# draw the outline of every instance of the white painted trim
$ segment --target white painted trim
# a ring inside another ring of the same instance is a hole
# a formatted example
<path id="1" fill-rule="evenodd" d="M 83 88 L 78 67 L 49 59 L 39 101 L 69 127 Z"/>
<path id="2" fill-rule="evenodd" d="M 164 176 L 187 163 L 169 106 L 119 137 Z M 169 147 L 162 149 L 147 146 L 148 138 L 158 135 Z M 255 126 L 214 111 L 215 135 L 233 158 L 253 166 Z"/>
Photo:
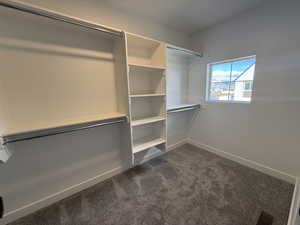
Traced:
<path id="1" fill-rule="evenodd" d="M 295 184 L 297 179 L 295 176 L 290 175 L 286 173 L 272 168 L 253 161 L 221 150 L 211 146 L 201 143 L 195 141 L 189 138 L 188 137 L 187 142 L 190 144 L 205 150 L 216 154 L 220 156 L 231 160 L 251 168 L 259 171 L 266 174 L 277 178 L 286 181 L 290 183 Z"/>
<path id="2" fill-rule="evenodd" d="M 229 104 L 250 104 L 253 102 L 249 101 L 242 101 L 226 100 L 208 100 L 210 99 L 206 100 L 206 103 L 222 103 L 226 104 L 224 103 Z"/>
<path id="3" fill-rule="evenodd" d="M 63 199 L 81 191 L 90 187 L 98 183 L 116 175 L 126 170 L 121 167 L 117 167 L 113 169 L 86 180 L 78 184 L 76 184 L 65 189 L 50 195 L 31 203 L 27 205 L 25 205 L 17 209 L 4 214 L 4 218 L 0 220 L 0 225 L 3 225 L 9 223 L 18 219 L 50 205 Z"/>
<path id="4" fill-rule="evenodd" d="M 287 225 L 299 225 L 295 223 L 298 216 L 299 218 L 299 214 L 300 198 L 300 177 L 296 178 L 295 188 L 294 189 L 293 196 L 290 208 L 289 217 Z"/>
<path id="5" fill-rule="evenodd" d="M 171 151 L 183 145 L 188 143 L 188 140 L 187 139 L 183 139 L 183 140 L 176 142 L 176 143 L 169 146 L 167 146 L 167 152 L 170 151 Z"/>

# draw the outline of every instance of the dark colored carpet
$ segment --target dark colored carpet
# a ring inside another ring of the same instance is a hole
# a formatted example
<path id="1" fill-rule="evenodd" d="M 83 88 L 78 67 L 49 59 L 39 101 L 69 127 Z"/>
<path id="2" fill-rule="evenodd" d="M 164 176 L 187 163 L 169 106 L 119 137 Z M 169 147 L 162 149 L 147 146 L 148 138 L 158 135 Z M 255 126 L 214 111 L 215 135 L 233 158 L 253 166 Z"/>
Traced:
<path id="1" fill-rule="evenodd" d="M 10 225 L 256 225 L 258 219 L 262 210 L 274 216 L 274 225 L 286 225 L 294 186 L 210 153 L 196 148 L 190 145 L 185 145 L 163 156 L 114 177 L 93 187 L 17 221 Z"/>

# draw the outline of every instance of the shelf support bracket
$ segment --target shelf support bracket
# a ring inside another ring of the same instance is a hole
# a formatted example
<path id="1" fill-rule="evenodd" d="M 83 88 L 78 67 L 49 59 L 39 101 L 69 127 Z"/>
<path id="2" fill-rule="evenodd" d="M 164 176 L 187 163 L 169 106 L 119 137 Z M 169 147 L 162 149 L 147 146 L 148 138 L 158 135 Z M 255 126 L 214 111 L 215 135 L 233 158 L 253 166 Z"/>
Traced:
<path id="1" fill-rule="evenodd" d="M 3 137 L 0 137 L 0 163 L 6 163 L 12 155 L 12 153 L 7 147 L 5 143 L 4 145 L 4 141 Z"/>

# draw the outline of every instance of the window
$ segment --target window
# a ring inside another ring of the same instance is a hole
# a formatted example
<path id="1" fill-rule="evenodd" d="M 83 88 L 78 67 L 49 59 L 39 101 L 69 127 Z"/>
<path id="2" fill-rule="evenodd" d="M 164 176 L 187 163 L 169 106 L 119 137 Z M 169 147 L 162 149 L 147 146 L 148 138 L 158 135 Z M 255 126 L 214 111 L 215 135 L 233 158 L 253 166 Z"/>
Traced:
<path id="1" fill-rule="evenodd" d="M 247 90 L 251 90 L 252 88 L 252 81 L 246 81 L 244 84 L 244 89 Z"/>
<path id="2" fill-rule="evenodd" d="M 207 100 L 210 101 L 237 102 L 250 102 L 252 95 L 253 80 L 255 71 L 255 67 L 256 57 L 254 56 L 226 61 L 219 63 L 213 63 L 208 65 L 208 72 L 207 95 Z"/>

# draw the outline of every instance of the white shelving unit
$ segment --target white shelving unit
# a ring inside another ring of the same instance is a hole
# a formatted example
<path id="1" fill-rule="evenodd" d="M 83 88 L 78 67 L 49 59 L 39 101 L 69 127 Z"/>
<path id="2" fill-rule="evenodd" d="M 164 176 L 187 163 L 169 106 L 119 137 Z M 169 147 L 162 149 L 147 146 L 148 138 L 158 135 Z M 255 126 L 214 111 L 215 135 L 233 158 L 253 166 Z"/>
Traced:
<path id="1" fill-rule="evenodd" d="M 126 33 L 127 45 L 128 78 L 129 82 L 128 82 L 130 113 L 131 137 L 132 144 L 133 164 L 138 164 L 152 157 L 156 154 L 166 150 L 166 98 L 166 82 L 165 78 L 166 62 L 166 51 L 165 44 L 161 42 L 136 35 Z"/>
<path id="2" fill-rule="evenodd" d="M 165 43 L 130 33 L 126 33 L 122 38 L 114 38 L 101 34 L 96 37 L 87 35 L 87 39 L 101 50 L 90 52 L 85 50 L 83 54 L 90 54 L 98 60 L 80 60 L 76 57 L 64 59 L 64 66 L 57 67 L 60 57 L 54 56 L 47 61 L 42 56 L 21 51 L 16 53 L 7 49 L 3 53 L 8 61 L 4 64 L 3 71 L 10 76 L 2 76 L 1 81 L 4 85 L 0 92 L 3 97 L 3 109 L 0 114 L 0 121 L 3 121 L 0 130 L 0 136 L 7 136 L 33 132 L 37 132 L 69 126 L 75 126 L 88 123 L 93 123 L 103 120 L 128 117 L 129 123 L 122 126 L 122 141 L 128 150 L 123 152 L 125 158 L 130 162 L 130 166 L 143 162 L 154 155 L 155 151 L 162 152 L 166 150 L 166 140 L 172 144 L 176 141 L 183 140 L 187 132 L 191 115 L 195 110 L 199 108 L 199 104 L 192 99 L 189 92 L 189 77 L 196 73 L 199 58 L 191 56 L 188 51 L 176 51 L 172 49 L 168 49 Z M 44 71 L 41 77 L 38 70 L 27 67 L 25 80 L 17 79 L 23 67 L 12 67 L 12 61 L 25 66 L 30 65 L 34 62 L 40 62 L 39 67 Z M 72 48 L 66 49 L 74 54 L 80 54 Z M 42 45 L 32 44 L 34 48 L 39 49 Z M 26 102 L 29 107 L 24 107 L 20 102 Z M 95 72 L 100 70 L 105 76 Z M 11 99 L 4 96 L 16 96 Z M 63 37 L 61 45 L 65 45 Z M 47 49 L 50 46 L 42 46 Z M 51 73 L 55 67 L 55 73 Z M 16 97 L 22 99 L 17 101 Z"/>
<path id="3" fill-rule="evenodd" d="M 185 54 L 168 50 L 168 57 L 165 43 L 97 24 L 42 9 L 26 3 L 16 3 L 18 9 L 25 7 L 26 11 L 37 10 L 39 16 L 46 12 L 47 18 L 21 13 L 14 13 L 12 9 L 1 14 L 6 25 L 1 27 L 3 45 L 0 52 L 1 61 L 0 92 L 0 150 L 5 150 L 5 159 L 9 155 L 7 150 L 11 149 L 15 152 L 5 166 L 1 167 L 2 174 L 10 175 L 1 177 L 1 192 L 8 203 L 6 209 L 9 215 L 5 217 L 10 219 L 23 214 L 32 203 L 27 200 L 33 197 L 34 202 L 43 203 L 43 196 L 52 196 L 50 183 L 55 190 L 66 176 L 71 178 L 64 183 L 66 187 L 87 187 L 117 171 L 124 170 L 146 161 L 166 151 L 167 142 L 173 143 L 185 137 L 192 110 L 178 114 L 178 110 L 196 107 L 197 103 L 189 94 L 189 76 L 199 76 L 197 69 L 198 63 Z M 60 23 L 57 18 L 74 24 Z M 167 104 L 173 112 L 167 115 Z M 56 20 L 48 22 L 52 14 Z M 41 174 L 55 174 L 55 176 L 41 176 Z M 22 27 L 26 27 L 26 32 L 22 32 Z M 22 187 L 22 191 L 18 191 L 16 187 Z M 80 24 L 80 28 L 73 25 Z M 26 165 L 20 170 L 22 164 Z M 88 26 L 91 30 L 87 33 Z"/>

